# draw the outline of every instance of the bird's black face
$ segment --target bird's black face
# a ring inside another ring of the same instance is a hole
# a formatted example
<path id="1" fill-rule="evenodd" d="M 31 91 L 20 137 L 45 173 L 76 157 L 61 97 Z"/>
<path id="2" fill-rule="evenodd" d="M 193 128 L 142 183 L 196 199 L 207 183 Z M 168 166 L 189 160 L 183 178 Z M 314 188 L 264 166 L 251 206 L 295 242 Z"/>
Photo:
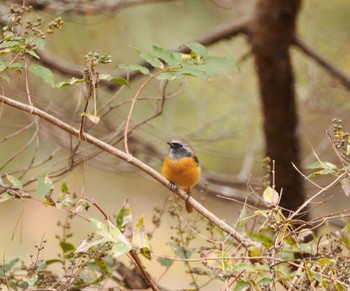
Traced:
<path id="1" fill-rule="evenodd" d="M 193 151 L 189 145 L 179 141 L 175 140 L 171 142 L 166 142 L 169 144 L 170 148 L 169 153 L 169 157 L 172 159 L 180 159 L 184 157 L 190 157 L 194 156 L 194 155 Z"/>
<path id="2" fill-rule="evenodd" d="M 167 142 L 170 146 L 172 149 L 178 149 L 183 148 L 183 145 L 181 143 L 175 142 Z"/>

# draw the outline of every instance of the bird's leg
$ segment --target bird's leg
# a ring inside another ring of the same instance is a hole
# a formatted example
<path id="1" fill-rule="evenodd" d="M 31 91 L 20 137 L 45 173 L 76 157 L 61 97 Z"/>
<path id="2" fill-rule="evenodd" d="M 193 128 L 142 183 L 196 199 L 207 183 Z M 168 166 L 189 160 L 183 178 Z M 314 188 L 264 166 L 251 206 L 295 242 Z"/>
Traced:
<path id="1" fill-rule="evenodd" d="M 189 191 L 185 193 L 187 194 L 187 197 L 185 203 L 187 212 L 190 213 L 193 211 L 193 207 L 192 206 L 189 202 L 189 200 L 191 196 Z"/>

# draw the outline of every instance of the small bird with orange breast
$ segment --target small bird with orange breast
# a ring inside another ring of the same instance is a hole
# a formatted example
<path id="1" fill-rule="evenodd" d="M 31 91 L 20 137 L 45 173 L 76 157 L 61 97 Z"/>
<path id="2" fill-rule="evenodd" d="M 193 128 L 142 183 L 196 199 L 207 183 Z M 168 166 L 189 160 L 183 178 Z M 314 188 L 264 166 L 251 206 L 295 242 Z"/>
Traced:
<path id="1" fill-rule="evenodd" d="M 186 201 L 186 209 L 188 213 L 192 212 L 193 210 L 192 206 L 188 202 L 190 195 L 190 191 L 192 187 L 198 183 L 201 174 L 201 170 L 199 165 L 199 161 L 189 143 L 184 140 L 180 139 L 176 139 L 166 143 L 168 143 L 170 147 L 168 155 L 164 160 L 162 170 L 162 175 L 169 180 L 172 185 L 175 185 L 181 188 L 188 194 L 188 198 Z"/>

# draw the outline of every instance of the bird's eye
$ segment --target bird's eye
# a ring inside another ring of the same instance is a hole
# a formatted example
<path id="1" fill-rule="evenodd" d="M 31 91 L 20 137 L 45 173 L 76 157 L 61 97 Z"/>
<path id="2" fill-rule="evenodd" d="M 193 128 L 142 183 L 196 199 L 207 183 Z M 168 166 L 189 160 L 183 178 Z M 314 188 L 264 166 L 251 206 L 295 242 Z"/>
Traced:
<path id="1" fill-rule="evenodd" d="M 178 148 L 182 148 L 184 146 L 182 144 L 178 144 Z"/>

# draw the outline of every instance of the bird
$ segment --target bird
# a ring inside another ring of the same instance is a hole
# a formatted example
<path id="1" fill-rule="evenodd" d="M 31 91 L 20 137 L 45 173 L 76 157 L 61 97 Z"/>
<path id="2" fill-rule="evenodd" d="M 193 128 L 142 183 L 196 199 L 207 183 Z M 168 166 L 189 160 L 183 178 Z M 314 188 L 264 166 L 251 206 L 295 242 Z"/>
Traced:
<path id="1" fill-rule="evenodd" d="M 193 207 L 189 204 L 190 192 L 191 188 L 195 186 L 198 182 L 200 178 L 201 173 L 201 169 L 199 165 L 199 160 L 195 154 L 192 148 L 188 142 L 182 139 L 175 139 L 170 142 L 166 142 L 170 146 L 168 155 L 164 159 L 162 170 L 162 175 L 170 181 L 170 188 L 174 188 L 177 186 L 184 190 L 188 195 L 186 202 L 186 209 L 189 214 L 193 211 Z"/>

